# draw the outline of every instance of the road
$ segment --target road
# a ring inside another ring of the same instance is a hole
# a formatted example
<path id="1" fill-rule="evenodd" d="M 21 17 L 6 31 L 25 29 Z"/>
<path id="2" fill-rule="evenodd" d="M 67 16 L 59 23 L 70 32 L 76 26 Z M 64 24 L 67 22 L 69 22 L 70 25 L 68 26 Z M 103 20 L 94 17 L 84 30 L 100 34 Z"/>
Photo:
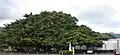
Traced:
<path id="1" fill-rule="evenodd" d="M 61 55 L 59 54 L 35 54 L 23 53 L 0 53 L 0 55 Z M 77 55 L 115 55 L 111 53 L 106 53 L 104 54 L 74 54 Z"/>

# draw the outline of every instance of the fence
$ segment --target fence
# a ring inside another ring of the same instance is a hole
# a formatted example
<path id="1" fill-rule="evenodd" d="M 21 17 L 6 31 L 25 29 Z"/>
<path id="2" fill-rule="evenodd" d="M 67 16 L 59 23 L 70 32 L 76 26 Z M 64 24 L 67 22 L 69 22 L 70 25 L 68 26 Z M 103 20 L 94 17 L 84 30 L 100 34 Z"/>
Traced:
<path id="1" fill-rule="evenodd" d="M 33 53 L 29 53 L 28 51 L 28 53 L 16 52 L 0 52 L 0 55 L 61 55 L 57 53 L 58 54 L 52 53 L 53 54 L 45 53 L 37 53 L 39 52 Z M 81 54 L 74 54 L 77 55 L 113 55 L 115 54 L 111 53 L 107 52 L 109 53 L 100 53 L 88 54 L 85 53 Z"/>

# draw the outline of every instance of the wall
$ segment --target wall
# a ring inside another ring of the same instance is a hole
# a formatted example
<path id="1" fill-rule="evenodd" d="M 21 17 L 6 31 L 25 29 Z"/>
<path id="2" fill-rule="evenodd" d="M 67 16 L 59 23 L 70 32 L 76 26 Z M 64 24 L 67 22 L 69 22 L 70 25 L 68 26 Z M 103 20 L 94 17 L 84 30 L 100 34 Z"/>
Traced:
<path id="1" fill-rule="evenodd" d="M 100 50 L 111 50 L 118 49 L 119 48 L 120 50 L 120 39 L 110 39 L 106 41 L 103 41 L 103 43 L 104 43 L 102 48 L 97 48 Z M 118 40 L 118 41 L 117 42 L 117 40 Z"/>

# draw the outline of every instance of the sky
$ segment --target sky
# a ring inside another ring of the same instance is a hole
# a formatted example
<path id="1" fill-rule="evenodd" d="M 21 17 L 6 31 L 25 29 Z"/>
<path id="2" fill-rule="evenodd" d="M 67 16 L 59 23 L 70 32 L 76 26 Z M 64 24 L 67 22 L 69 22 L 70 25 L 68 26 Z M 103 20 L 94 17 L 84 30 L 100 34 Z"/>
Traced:
<path id="1" fill-rule="evenodd" d="M 116 33 L 120 33 L 120 5 L 119 7 L 120 3 L 120 0 L 0 0 L 0 26 L 3 27 L 5 26 L 2 24 L 7 24 L 11 22 L 13 22 L 17 19 L 21 19 L 23 18 L 22 16 L 26 13 L 34 12 L 33 13 L 33 14 L 37 14 L 41 12 L 42 11 L 54 11 L 52 10 L 57 11 L 63 11 L 65 13 L 71 14 L 73 16 L 77 17 L 79 20 L 80 21 L 76 24 L 80 25 L 83 24 L 89 27 L 94 31 L 105 33 L 105 32 L 109 33 L 110 32 Z"/>

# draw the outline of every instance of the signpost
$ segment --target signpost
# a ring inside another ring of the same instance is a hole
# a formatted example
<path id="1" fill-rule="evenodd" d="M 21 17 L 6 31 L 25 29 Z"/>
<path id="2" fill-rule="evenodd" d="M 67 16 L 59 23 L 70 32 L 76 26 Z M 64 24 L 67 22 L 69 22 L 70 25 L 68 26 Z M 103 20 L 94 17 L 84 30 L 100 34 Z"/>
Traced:
<path id="1" fill-rule="evenodd" d="M 69 43 L 69 51 L 72 51 L 73 55 L 75 54 L 74 46 L 73 48 L 71 45 L 71 43 Z"/>
<path id="2" fill-rule="evenodd" d="M 71 43 L 69 43 L 69 51 L 72 51 L 71 47 Z"/>

